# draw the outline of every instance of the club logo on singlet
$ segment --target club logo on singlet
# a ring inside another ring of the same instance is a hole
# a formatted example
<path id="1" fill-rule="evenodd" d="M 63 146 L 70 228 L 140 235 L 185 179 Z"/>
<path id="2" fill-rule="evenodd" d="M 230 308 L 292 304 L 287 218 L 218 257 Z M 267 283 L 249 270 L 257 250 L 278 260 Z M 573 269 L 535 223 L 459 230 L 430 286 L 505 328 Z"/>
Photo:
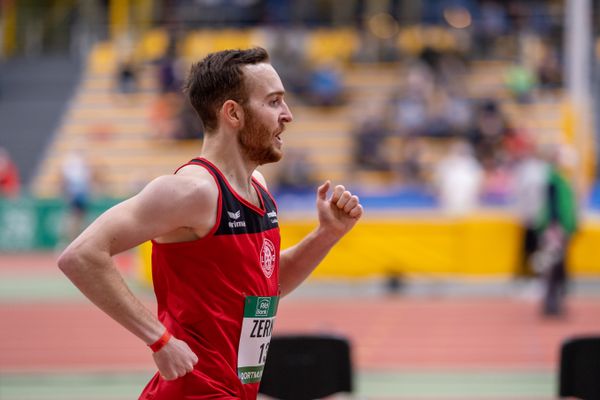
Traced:
<path id="1" fill-rule="evenodd" d="M 262 247 L 260 253 L 260 263 L 264 274 L 267 278 L 271 277 L 274 270 L 276 257 L 275 251 L 275 247 L 270 240 L 265 238 L 263 241 Z"/>

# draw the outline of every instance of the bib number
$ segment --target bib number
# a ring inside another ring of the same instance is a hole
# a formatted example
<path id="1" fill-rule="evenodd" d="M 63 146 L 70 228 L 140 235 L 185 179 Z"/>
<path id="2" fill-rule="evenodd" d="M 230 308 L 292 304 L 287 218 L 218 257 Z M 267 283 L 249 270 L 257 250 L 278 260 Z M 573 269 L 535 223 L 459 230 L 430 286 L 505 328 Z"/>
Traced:
<path id="1" fill-rule="evenodd" d="M 261 379 L 268 351 L 278 304 L 279 296 L 266 297 L 252 296 L 245 297 L 244 315 L 240 339 L 238 355 L 238 377 L 243 384 L 252 383 L 259 383 Z"/>

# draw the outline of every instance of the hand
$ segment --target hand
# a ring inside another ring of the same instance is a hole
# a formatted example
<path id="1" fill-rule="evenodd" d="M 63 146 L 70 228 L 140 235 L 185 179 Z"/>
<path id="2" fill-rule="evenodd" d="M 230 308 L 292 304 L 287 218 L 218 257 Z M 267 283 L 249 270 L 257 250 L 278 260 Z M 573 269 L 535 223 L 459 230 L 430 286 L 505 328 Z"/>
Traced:
<path id="1" fill-rule="evenodd" d="M 186 343 L 174 337 L 171 337 L 165 346 L 157 352 L 153 353 L 153 357 L 162 378 L 166 380 L 173 380 L 182 377 L 193 370 L 194 365 L 198 362 L 198 358 Z"/>
<path id="2" fill-rule="evenodd" d="M 554 249 L 559 249 L 563 247 L 565 240 L 565 232 L 561 226 L 557 223 L 552 223 L 543 233 L 542 237 L 543 239 L 543 243 L 547 246 Z"/>
<path id="3" fill-rule="evenodd" d="M 334 189 L 331 197 L 327 200 L 327 194 L 331 184 L 329 180 L 318 188 L 317 193 L 317 205 L 320 227 L 325 230 L 332 233 L 338 238 L 350 231 L 363 214 L 363 208 L 359 201 L 358 196 L 352 194 L 341 185 L 337 185 Z"/>

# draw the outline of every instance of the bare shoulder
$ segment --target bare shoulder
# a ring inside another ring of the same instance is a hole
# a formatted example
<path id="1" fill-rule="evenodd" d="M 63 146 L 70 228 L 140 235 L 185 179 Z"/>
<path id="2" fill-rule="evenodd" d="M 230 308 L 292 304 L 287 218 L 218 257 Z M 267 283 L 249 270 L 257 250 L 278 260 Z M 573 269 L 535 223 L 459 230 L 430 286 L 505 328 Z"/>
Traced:
<path id="1" fill-rule="evenodd" d="M 257 170 L 256 169 L 253 173 L 253 177 L 263 186 L 266 188 L 267 188 L 267 184 L 266 180 L 262 174 L 262 173 Z"/>
<path id="2" fill-rule="evenodd" d="M 156 178 L 148 184 L 140 194 L 145 202 L 160 206 L 156 209 L 169 209 L 171 215 L 175 218 L 186 220 L 190 226 L 205 225 L 207 220 L 211 221 L 216 211 L 219 193 L 218 188 L 212 176 L 201 167 L 194 170 L 181 171 L 174 175 L 167 175 Z"/>
<path id="3" fill-rule="evenodd" d="M 218 204 L 219 190 L 212 176 L 205 169 L 201 168 L 187 168 L 180 170 L 177 174 L 161 176 L 151 181 L 139 195 L 143 197 L 142 204 L 147 204 L 149 208 L 148 213 L 154 215 L 155 219 L 168 220 L 173 229 L 165 230 L 154 239 L 163 242 L 175 242 L 192 240 L 199 237 L 203 237 L 214 225 L 216 218 Z"/>
<path id="4" fill-rule="evenodd" d="M 147 185 L 141 193 L 153 197 L 156 202 L 162 200 L 174 203 L 185 203 L 189 201 L 196 203 L 199 199 L 202 202 L 207 202 L 218 197 L 218 189 L 214 181 L 209 174 L 207 177 L 200 174 L 196 176 L 190 175 L 168 175 L 157 177 Z"/>

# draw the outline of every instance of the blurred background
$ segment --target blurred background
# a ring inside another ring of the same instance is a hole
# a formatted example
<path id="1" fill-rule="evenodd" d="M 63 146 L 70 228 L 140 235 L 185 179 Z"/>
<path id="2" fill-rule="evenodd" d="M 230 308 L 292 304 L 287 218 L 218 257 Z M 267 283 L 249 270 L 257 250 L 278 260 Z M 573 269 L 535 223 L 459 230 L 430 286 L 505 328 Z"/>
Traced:
<path id="1" fill-rule="evenodd" d="M 279 204 L 283 247 L 291 246 L 315 226 L 314 190 L 325 178 L 357 192 L 367 212 L 363 221 L 333 250 L 306 285 L 281 303 L 277 327 L 279 333 L 328 333 L 348 337 L 352 345 L 356 397 L 372 399 L 555 399 L 560 343 L 575 335 L 600 334 L 600 220 L 600 187 L 597 178 L 598 99 L 600 43 L 598 37 L 599 2 L 590 0 L 63 0 L 0 0 L 0 321 L 0 399 L 135 399 L 154 370 L 146 347 L 86 302 L 54 266 L 58 253 L 102 211 L 137 192 L 154 177 L 170 173 L 200 152 L 204 128 L 180 90 L 190 65 L 210 52 L 231 48 L 265 47 L 287 90 L 286 98 L 295 118 L 284 134 L 285 158 L 262 169 Z M 154 307 L 148 268 L 148 245 L 119 256 L 117 263 L 135 292 Z M 550 271 L 560 263 L 568 273 L 553 278 Z"/>

